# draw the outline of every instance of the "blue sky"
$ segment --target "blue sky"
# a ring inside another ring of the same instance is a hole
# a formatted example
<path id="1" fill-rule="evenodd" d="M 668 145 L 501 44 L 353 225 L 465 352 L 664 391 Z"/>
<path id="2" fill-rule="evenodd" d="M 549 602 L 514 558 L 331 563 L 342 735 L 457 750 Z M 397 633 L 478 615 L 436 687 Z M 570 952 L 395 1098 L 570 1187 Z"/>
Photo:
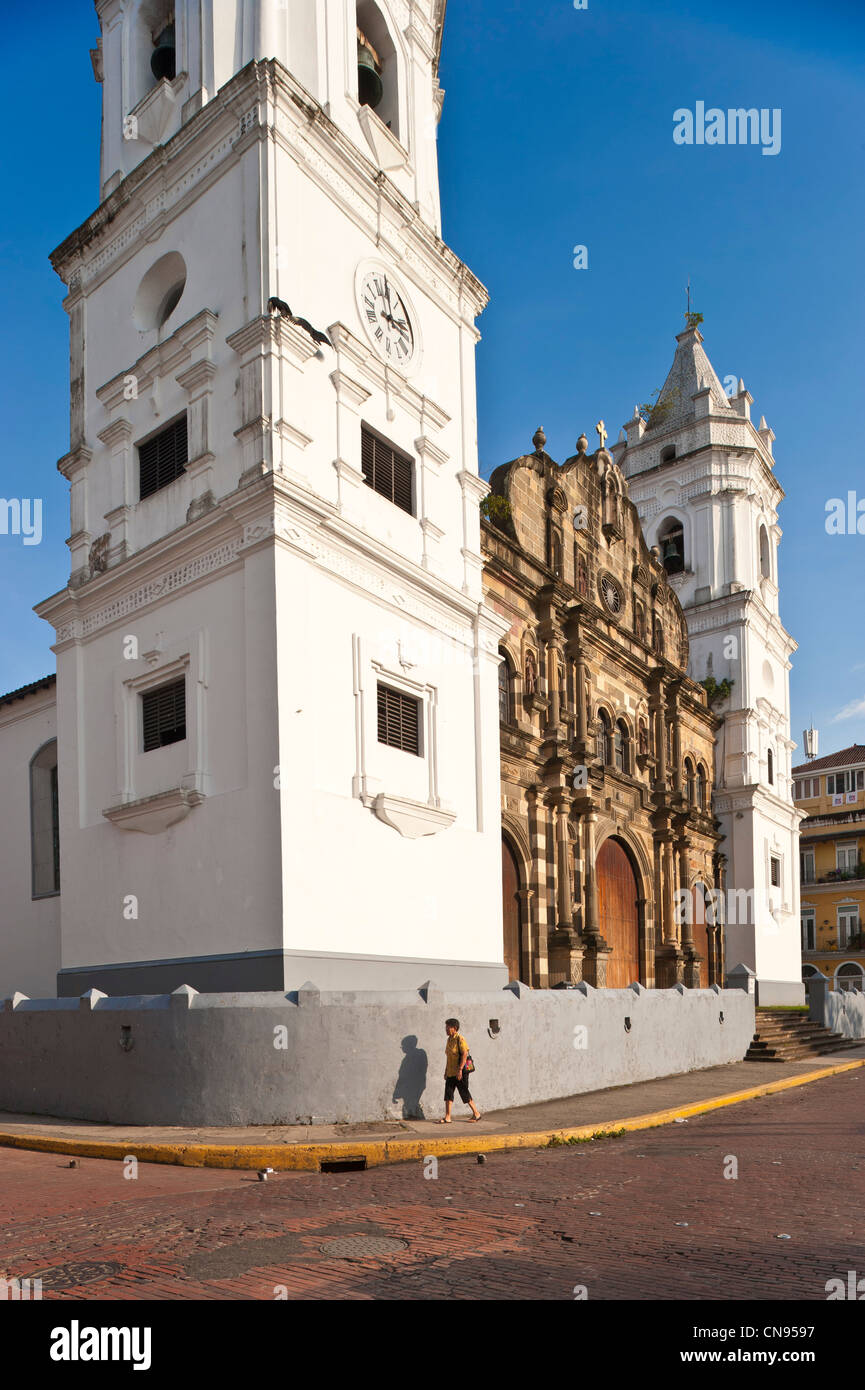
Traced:
<path id="1" fill-rule="evenodd" d="M 865 739 L 865 645 L 860 634 L 865 588 L 865 535 L 826 535 L 826 501 L 855 491 L 865 501 L 861 415 L 865 134 L 865 7 L 860 0 L 750 0 L 697 6 L 684 0 L 589 0 L 585 11 L 561 0 L 449 0 L 442 73 L 447 95 L 439 138 L 445 237 L 492 292 L 479 353 L 479 442 L 483 473 L 526 450 L 537 424 L 544 424 L 552 456 L 563 459 L 603 415 L 613 440 L 635 406 L 663 384 L 683 321 L 687 276 L 710 356 L 719 375 L 742 377 L 776 434 L 777 473 L 787 495 L 781 511 L 781 617 L 799 644 L 792 672 L 793 737 L 813 718 L 821 733 L 821 753 Z M 5 215 L 0 236 L 5 434 L 0 495 L 43 498 L 43 541 L 36 547 L 0 534 L 0 689 L 10 689 L 53 669 L 49 629 L 29 611 L 33 603 L 62 587 L 67 577 L 67 487 L 54 468 L 68 441 L 67 321 L 48 254 L 98 203 L 99 94 L 87 56 L 99 29 L 89 0 L 51 0 L 40 5 L 39 84 L 34 101 L 34 66 L 16 59 L 33 48 L 33 10 L 17 6 L 4 15 Z M 674 145 L 672 112 L 700 101 L 710 106 L 782 109 L 782 148 L 774 158 L 754 147 Z M 573 269 L 573 247 L 588 246 L 589 269 Z"/>

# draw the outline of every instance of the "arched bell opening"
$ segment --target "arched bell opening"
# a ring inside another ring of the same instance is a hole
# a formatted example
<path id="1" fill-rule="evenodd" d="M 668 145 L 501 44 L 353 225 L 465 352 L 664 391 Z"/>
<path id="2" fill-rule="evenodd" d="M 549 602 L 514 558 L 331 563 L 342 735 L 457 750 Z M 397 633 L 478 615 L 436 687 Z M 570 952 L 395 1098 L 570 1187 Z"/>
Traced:
<path id="1" fill-rule="evenodd" d="M 397 50 L 382 12 L 373 0 L 358 0 L 356 8 L 358 102 L 371 108 L 397 139 L 401 139 L 400 121 L 399 67 Z"/>

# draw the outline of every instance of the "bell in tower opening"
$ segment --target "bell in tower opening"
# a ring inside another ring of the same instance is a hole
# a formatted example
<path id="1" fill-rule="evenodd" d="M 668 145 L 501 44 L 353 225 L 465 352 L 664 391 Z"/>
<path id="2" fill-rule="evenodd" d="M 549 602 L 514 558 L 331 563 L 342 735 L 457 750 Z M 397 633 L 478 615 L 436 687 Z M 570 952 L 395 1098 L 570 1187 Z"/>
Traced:
<path id="1" fill-rule="evenodd" d="M 384 91 L 381 73 L 381 64 L 377 53 L 359 27 L 357 31 L 358 63 L 358 98 L 361 105 L 367 105 L 374 109 L 380 105 Z"/>
<path id="2" fill-rule="evenodd" d="M 685 568 L 683 525 L 677 520 L 673 518 L 659 532 L 658 540 L 661 561 L 668 575 L 682 572 Z"/>
<path id="3" fill-rule="evenodd" d="M 154 40 L 154 50 L 151 56 L 151 69 L 155 78 L 159 81 L 164 78 L 172 81 L 176 75 L 176 52 L 174 23 L 170 22 L 164 26 Z"/>

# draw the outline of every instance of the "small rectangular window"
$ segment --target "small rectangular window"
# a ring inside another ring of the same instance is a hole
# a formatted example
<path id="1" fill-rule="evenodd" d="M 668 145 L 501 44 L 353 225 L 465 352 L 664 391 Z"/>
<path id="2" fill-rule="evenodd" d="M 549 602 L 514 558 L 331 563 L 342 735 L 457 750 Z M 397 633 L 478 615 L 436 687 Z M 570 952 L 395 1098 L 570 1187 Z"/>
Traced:
<path id="1" fill-rule="evenodd" d="M 165 487 L 182 475 L 188 460 L 187 419 L 185 414 L 180 418 L 138 447 L 139 465 L 139 495 L 142 500 Z"/>
<path id="2" fill-rule="evenodd" d="M 144 692 L 141 697 L 142 711 L 143 751 L 147 752 L 186 739 L 185 697 L 185 678 L 161 687 Z"/>
<path id="3" fill-rule="evenodd" d="M 774 887 L 780 887 L 781 879 L 781 862 L 779 858 L 772 856 L 770 862 L 770 873 L 771 885 Z"/>
<path id="4" fill-rule="evenodd" d="M 378 684 L 378 742 L 414 755 L 420 755 L 420 700 L 384 685 Z"/>
<path id="5" fill-rule="evenodd" d="M 410 457 L 399 452 L 393 446 L 371 431 L 365 424 L 361 426 L 361 457 L 363 477 L 367 485 L 409 514 L 414 516 L 413 497 L 413 462 Z"/>

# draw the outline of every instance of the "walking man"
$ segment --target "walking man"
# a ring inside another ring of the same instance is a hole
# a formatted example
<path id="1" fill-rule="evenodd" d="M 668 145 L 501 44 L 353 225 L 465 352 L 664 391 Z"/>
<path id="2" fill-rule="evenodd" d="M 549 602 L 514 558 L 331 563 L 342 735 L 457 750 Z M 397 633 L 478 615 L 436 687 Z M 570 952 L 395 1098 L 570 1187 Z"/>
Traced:
<path id="1" fill-rule="evenodd" d="M 451 1018 L 446 1021 L 447 1044 L 446 1049 L 445 1093 L 445 1116 L 438 1122 L 444 1124 L 452 1122 L 451 1114 L 455 1089 L 459 1091 L 461 1100 L 471 1108 L 473 1122 L 479 1121 L 481 1116 L 472 1098 L 469 1088 L 469 1072 L 475 1068 L 470 1056 L 468 1042 L 460 1032 L 459 1019 Z"/>

